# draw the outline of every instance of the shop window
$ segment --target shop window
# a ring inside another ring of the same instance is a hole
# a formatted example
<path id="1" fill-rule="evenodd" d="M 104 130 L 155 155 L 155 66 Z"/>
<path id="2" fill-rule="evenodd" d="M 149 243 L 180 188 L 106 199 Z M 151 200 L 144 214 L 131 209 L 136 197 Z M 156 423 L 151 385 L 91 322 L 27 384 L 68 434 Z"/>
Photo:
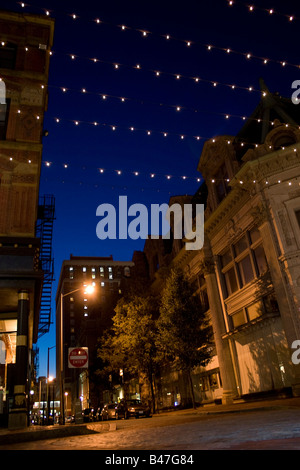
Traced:
<path id="1" fill-rule="evenodd" d="M 218 388 L 218 380 L 217 375 L 219 374 L 215 373 L 213 373 L 209 375 L 209 382 L 210 388 L 214 389 L 217 388 Z"/>

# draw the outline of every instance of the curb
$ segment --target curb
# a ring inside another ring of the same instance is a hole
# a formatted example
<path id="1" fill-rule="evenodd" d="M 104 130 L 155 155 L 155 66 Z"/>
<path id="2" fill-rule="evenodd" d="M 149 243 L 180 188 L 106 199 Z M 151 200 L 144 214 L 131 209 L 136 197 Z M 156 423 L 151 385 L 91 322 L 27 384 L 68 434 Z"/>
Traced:
<path id="1" fill-rule="evenodd" d="M 51 429 L 20 431 L 12 431 L 2 435 L 0 433 L 0 446 L 8 444 L 12 444 L 16 443 L 34 441 L 46 439 L 52 439 L 73 436 L 92 434 L 96 434 L 101 432 L 105 432 L 110 430 L 110 424 L 94 423 L 96 424 L 76 425 L 72 425 L 64 427 L 56 427 Z"/>

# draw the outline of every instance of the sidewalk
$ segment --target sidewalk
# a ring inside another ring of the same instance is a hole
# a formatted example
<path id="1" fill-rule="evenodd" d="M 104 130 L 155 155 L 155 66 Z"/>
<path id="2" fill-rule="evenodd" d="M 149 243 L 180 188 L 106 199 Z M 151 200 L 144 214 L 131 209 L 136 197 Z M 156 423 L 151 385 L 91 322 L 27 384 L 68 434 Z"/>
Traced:
<path id="1" fill-rule="evenodd" d="M 12 431 L 5 428 L 0 429 L 0 445 L 11 444 L 15 443 L 32 441 L 44 439 L 54 439 L 60 437 L 64 437 L 97 433 L 106 432 L 116 430 L 116 421 L 110 421 L 108 422 L 99 422 L 79 424 L 54 425 L 50 426 L 36 426 L 34 425 L 22 430 L 16 430 Z M 220 405 L 214 404 L 204 405 L 195 409 L 188 409 L 164 412 L 153 415 L 154 420 L 156 416 L 170 415 L 203 415 L 225 413 L 236 413 L 260 411 L 266 410 L 295 409 L 300 409 L 300 397 L 298 398 L 285 398 L 258 400 L 248 402 L 240 401 L 230 405 Z"/>

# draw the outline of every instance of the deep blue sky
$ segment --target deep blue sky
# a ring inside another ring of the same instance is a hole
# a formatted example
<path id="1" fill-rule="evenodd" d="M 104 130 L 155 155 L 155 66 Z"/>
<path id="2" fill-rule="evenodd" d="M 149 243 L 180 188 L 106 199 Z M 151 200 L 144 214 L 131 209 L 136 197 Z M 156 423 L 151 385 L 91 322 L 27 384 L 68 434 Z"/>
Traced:
<path id="1" fill-rule="evenodd" d="M 103 202 L 117 205 L 119 195 L 127 195 L 129 204 L 137 202 L 146 204 L 167 202 L 172 194 L 194 194 L 199 185 L 197 167 L 204 139 L 223 134 L 235 135 L 243 125 L 242 116 L 249 116 L 259 101 L 260 92 L 246 90 L 251 86 L 258 91 L 260 77 L 264 78 L 271 91 L 277 91 L 287 97 L 291 96 L 291 83 L 300 78 L 300 70 L 290 64 L 300 63 L 298 50 L 299 14 L 293 1 L 257 1 L 252 4 L 260 6 L 250 13 L 247 2 L 237 2 L 230 8 L 226 0 L 171 2 L 118 1 L 98 2 L 87 0 L 83 2 L 75 1 L 30 0 L 23 9 L 18 2 L 1 0 L 1 8 L 43 14 L 47 8 L 56 19 L 55 34 L 49 81 L 49 104 L 44 124 L 50 135 L 44 139 L 43 165 L 40 194 L 54 194 L 56 201 L 56 215 L 53 244 L 56 282 L 53 287 L 53 322 L 55 318 L 54 299 L 62 261 L 69 258 L 70 254 L 88 256 L 107 256 L 112 254 L 115 260 L 130 260 L 135 249 L 142 250 L 145 241 L 99 241 L 96 236 L 96 207 Z M 55 345 L 55 323 L 50 332 L 39 341 L 40 355 L 40 375 L 46 375 L 47 348 Z M 50 374 L 55 375 L 54 363 L 55 349 L 51 349 Z M 271 8 L 277 13 L 270 15 L 264 9 Z M 246 59 L 247 52 L 259 58 Z M 131 28 L 124 31 L 117 25 L 124 25 Z M 203 81 L 195 82 L 192 77 L 201 77 Z M 210 52 L 206 49 L 208 44 L 215 46 Z M 294 21 L 287 20 L 289 15 L 295 15 Z M 145 38 L 142 34 L 143 30 L 150 32 Z M 270 59 L 265 66 L 261 58 Z M 119 97 L 129 98 L 123 104 Z M 74 12 L 78 16 L 75 21 L 71 16 Z M 234 91 L 227 84 L 237 85 Z M 177 112 L 175 106 L 182 106 L 181 111 Z M 281 64 L 282 60 L 288 62 L 284 68 Z M 121 64 L 118 69 L 113 68 L 115 63 Z M 133 171 L 140 171 L 139 177 L 134 175 Z M 177 73 L 185 78 L 175 79 Z M 103 174 L 99 174 L 99 167 L 105 170 Z M 140 129 L 131 132 L 130 126 Z M 117 175 L 116 170 L 122 170 L 122 175 Z M 93 58 L 102 59 L 94 64 Z M 229 54 L 222 49 L 232 49 Z M 192 41 L 190 48 L 185 41 Z M 157 78 L 155 71 L 162 72 Z M 111 125 L 118 127 L 112 132 Z M 139 63 L 141 70 L 134 68 Z M 196 135 L 203 137 L 199 142 Z M 170 181 L 165 177 L 172 174 Z M 170 39 L 163 37 L 169 33 Z M 64 86 L 68 91 L 62 92 Z"/>

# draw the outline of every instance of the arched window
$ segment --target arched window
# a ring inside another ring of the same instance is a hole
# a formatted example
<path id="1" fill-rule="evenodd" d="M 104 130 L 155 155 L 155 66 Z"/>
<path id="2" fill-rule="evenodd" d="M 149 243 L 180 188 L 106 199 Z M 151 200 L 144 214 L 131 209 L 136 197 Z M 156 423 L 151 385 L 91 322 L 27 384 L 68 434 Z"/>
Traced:
<path id="1" fill-rule="evenodd" d="M 284 147 L 287 147 L 296 143 L 296 139 L 294 134 L 295 133 L 291 132 L 286 131 L 288 132 L 282 132 L 277 134 L 272 140 L 273 140 L 273 145 L 275 151 Z"/>

